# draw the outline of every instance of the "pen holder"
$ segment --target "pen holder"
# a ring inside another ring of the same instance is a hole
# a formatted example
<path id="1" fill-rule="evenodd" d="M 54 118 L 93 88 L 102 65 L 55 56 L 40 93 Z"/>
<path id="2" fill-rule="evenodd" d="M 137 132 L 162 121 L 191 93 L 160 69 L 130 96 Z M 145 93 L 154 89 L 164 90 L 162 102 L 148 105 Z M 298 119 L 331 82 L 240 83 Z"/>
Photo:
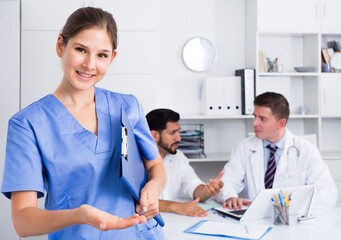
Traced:
<path id="1" fill-rule="evenodd" d="M 284 207 L 286 206 L 280 207 L 276 205 L 273 205 L 274 209 L 274 224 L 277 225 L 289 225 L 289 207 Z"/>
<path id="2" fill-rule="evenodd" d="M 274 60 L 267 59 L 267 72 L 278 72 L 278 62 Z"/>

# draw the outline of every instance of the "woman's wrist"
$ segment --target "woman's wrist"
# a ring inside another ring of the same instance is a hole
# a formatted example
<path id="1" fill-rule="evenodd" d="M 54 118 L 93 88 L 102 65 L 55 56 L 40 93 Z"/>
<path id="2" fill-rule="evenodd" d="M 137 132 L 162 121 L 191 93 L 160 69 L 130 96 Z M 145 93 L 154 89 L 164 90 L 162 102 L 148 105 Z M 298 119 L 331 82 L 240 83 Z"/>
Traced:
<path id="1" fill-rule="evenodd" d="M 73 209 L 69 210 L 71 211 L 71 217 L 73 221 L 76 224 L 88 224 L 86 220 L 86 209 L 85 205 L 81 205 L 80 207 Z"/>

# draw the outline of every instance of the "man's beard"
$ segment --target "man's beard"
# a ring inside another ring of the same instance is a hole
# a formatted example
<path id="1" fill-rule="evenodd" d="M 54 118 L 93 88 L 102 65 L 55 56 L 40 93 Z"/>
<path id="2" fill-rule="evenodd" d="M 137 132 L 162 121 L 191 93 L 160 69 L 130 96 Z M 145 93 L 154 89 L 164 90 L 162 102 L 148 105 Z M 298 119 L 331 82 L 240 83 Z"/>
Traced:
<path id="1" fill-rule="evenodd" d="M 170 154 L 175 155 L 177 152 L 177 148 L 174 150 L 172 150 L 172 146 L 179 143 L 178 141 L 176 142 L 175 142 L 169 146 L 168 146 L 164 143 L 163 142 L 161 138 L 160 139 L 158 143 L 159 146 L 163 149 Z"/>

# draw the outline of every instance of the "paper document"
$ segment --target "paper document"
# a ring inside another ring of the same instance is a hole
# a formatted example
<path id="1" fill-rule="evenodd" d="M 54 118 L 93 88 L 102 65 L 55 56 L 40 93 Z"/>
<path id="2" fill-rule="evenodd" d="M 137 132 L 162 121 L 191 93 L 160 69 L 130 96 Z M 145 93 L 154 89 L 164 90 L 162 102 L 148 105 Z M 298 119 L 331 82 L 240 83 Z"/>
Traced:
<path id="1" fill-rule="evenodd" d="M 223 237 L 241 239 L 248 239 L 257 240 L 261 238 L 273 228 L 266 225 L 252 225 L 232 224 L 224 222 L 219 222 L 206 220 L 202 220 L 188 229 L 184 231 L 186 233 L 215 236 L 218 237 Z"/>
<path id="2" fill-rule="evenodd" d="M 220 205 L 222 204 L 212 203 L 199 203 L 198 206 L 207 211 L 208 210 L 218 207 L 222 206 Z"/>

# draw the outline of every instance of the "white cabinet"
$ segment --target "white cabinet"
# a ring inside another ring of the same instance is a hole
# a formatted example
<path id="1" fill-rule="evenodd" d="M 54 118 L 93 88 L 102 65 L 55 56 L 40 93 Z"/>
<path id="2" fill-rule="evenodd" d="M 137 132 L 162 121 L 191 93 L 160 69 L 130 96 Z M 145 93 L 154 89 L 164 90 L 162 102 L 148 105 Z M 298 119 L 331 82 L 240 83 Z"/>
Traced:
<path id="1" fill-rule="evenodd" d="M 340 12 L 341 6 L 341 1 L 339 0 L 321 0 L 321 28 L 322 32 L 341 32 L 341 23 L 340 25 L 341 20 L 341 16 Z"/>
<path id="2" fill-rule="evenodd" d="M 258 18 L 258 30 L 264 32 L 300 32 L 305 33 L 322 31 L 323 33 L 341 32 L 341 24 L 340 26 L 341 18 L 340 12 L 341 6 L 341 1 L 337 0 L 261 0 L 257 0 Z"/>
<path id="3" fill-rule="evenodd" d="M 321 86 L 322 94 L 321 113 L 322 117 L 341 117 L 340 97 L 341 91 L 341 74 L 331 73 L 323 73 L 321 76 Z"/>
<path id="4" fill-rule="evenodd" d="M 319 0 L 258 0 L 258 26 L 260 31 L 283 32 L 314 32 L 318 31 L 320 24 L 320 19 Z"/>

